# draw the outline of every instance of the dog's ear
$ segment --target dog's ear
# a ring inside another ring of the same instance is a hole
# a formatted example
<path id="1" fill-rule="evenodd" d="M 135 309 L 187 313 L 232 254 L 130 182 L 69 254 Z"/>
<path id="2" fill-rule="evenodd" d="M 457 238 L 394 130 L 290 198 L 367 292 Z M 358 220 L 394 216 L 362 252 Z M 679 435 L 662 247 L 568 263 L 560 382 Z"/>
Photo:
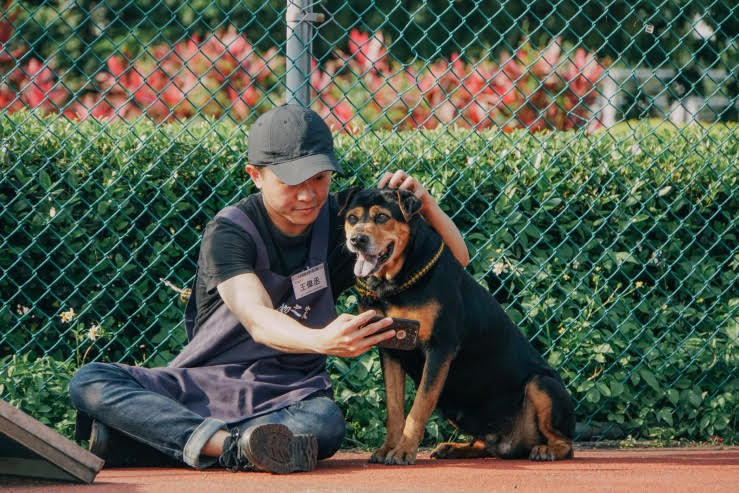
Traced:
<path id="1" fill-rule="evenodd" d="M 338 218 L 344 215 L 346 209 L 354 194 L 360 190 L 360 187 L 351 187 L 351 188 L 343 190 L 337 193 L 336 196 L 339 205 L 339 209 L 337 213 Z"/>
<path id="2" fill-rule="evenodd" d="M 404 190 L 396 190 L 398 205 L 405 221 L 407 223 L 418 213 L 419 213 L 422 207 L 422 202 L 411 192 Z"/>

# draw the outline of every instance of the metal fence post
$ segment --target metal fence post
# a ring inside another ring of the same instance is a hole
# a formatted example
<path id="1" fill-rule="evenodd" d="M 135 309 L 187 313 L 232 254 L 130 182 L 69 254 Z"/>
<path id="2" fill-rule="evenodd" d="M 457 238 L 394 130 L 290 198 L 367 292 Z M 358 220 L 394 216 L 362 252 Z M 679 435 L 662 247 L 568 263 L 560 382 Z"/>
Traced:
<path id="1" fill-rule="evenodd" d="M 310 81 L 313 29 L 313 22 L 323 22 L 324 14 L 313 14 L 311 0 L 288 0 L 287 4 L 286 15 L 287 34 L 286 39 L 286 104 L 299 104 L 308 108 L 310 102 Z"/>

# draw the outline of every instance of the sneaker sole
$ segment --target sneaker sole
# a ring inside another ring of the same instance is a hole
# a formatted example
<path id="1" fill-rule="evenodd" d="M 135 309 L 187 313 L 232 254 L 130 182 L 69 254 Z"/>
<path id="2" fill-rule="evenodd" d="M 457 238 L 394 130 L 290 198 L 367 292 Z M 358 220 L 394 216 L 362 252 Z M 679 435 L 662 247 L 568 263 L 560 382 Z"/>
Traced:
<path id="1" fill-rule="evenodd" d="M 97 456 L 106 460 L 107 461 L 109 452 L 108 447 L 110 440 L 110 429 L 104 424 L 96 420 L 93 420 L 91 426 L 91 431 L 89 439 L 89 445 L 88 450 Z"/>
<path id="2" fill-rule="evenodd" d="M 307 434 L 293 435 L 287 426 L 280 424 L 263 424 L 247 430 L 242 440 L 245 440 L 245 446 L 241 448 L 247 460 L 257 468 L 277 474 L 286 474 L 294 472 L 306 472 L 315 469 L 317 462 L 317 441 L 315 436 Z"/>

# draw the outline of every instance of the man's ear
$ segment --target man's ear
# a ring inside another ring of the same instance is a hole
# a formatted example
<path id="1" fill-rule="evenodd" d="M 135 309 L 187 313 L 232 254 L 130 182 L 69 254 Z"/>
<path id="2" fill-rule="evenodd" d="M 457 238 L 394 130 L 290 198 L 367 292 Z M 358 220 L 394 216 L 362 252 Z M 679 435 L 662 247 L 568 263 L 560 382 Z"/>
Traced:
<path id="1" fill-rule="evenodd" d="M 420 212 L 423 203 L 411 192 L 404 190 L 396 190 L 398 205 L 406 223 L 410 222 L 413 216 Z"/>
<path id="2" fill-rule="evenodd" d="M 351 187 L 351 188 L 343 190 L 337 193 L 336 197 L 339 204 L 339 209 L 337 215 L 338 217 L 342 217 L 350 201 L 354 194 L 360 190 L 360 187 Z"/>
<path id="3" fill-rule="evenodd" d="M 262 177 L 260 168 L 251 164 L 248 164 L 244 167 L 247 173 L 257 188 L 261 190 L 262 181 Z"/>

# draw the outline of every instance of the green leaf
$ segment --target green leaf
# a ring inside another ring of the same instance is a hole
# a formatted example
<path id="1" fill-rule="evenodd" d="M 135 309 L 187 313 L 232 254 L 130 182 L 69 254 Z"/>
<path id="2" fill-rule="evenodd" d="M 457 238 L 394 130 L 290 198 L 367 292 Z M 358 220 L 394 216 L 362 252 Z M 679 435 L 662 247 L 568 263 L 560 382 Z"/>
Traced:
<path id="1" fill-rule="evenodd" d="M 558 198 L 552 198 L 543 203 L 542 206 L 543 209 L 549 211 L 558 207 L 563 203 L 562 199 Z"/>
<path id="2" fill-rule="evenodd" d="M 41 184 L 44 189 L 48 190 L 51 188 L 52 182 L 50 177 L 46 171 L 45 170 L 41 170 L 38 175 L 39 183 Z"/>
<path id="3" fill-rule="evenodd" d="M 624 390 L 624 385 L 617 381 L 613 381 L 610 383 L 611 389 L 611 395 L 612 397 L 616 397 L 620 395 Z"/>
<path id="4" fill-rule="evenodd" d="M 693 390 L 689 390 L 685 392 L 687 392 L 687 396 L 690 402 L 693 406 L 697 408 L 701 406 L 702 400 L 701 396 Z"/>
<path id="5" fill-rule="evenodd" d="M 659 418 L 667 423 L 668 425 L 673 426 L 673 422 L 672 411 L 667 408 L 663 408 L 659 410 L 657 414 Z"/>
<path id="6" fill-rule="evenodd" d="M 660 386 L 657 380 L 652 372 L 645 368 L 641 368 L 639 371 L 640 375 L 651 388 L 658 391 L 660 390 Z"/>
<path id="7" fill-rule="evenodd" d="M 595 388 L 592 388 L 587 392 L 586 397 L 587 401 L 593 403 L 598 403 L 600 400 L 601 395 L 599 391 Z"/>
<path id="8" fill-rule="evenodd" d="M 680 395 L 678 391 L 674 389 L 669 389 L 667 392 L 667 396 L 670 401 L 673 405 L 677 405 L 680 399 Z"/>
<path id="9" fill-rule="evenodd" d="M 605 397 L 611 397 L 611 390 L 608 385 L 604 382 L 597 382 L 596 386 L 601 394 Z"/>

